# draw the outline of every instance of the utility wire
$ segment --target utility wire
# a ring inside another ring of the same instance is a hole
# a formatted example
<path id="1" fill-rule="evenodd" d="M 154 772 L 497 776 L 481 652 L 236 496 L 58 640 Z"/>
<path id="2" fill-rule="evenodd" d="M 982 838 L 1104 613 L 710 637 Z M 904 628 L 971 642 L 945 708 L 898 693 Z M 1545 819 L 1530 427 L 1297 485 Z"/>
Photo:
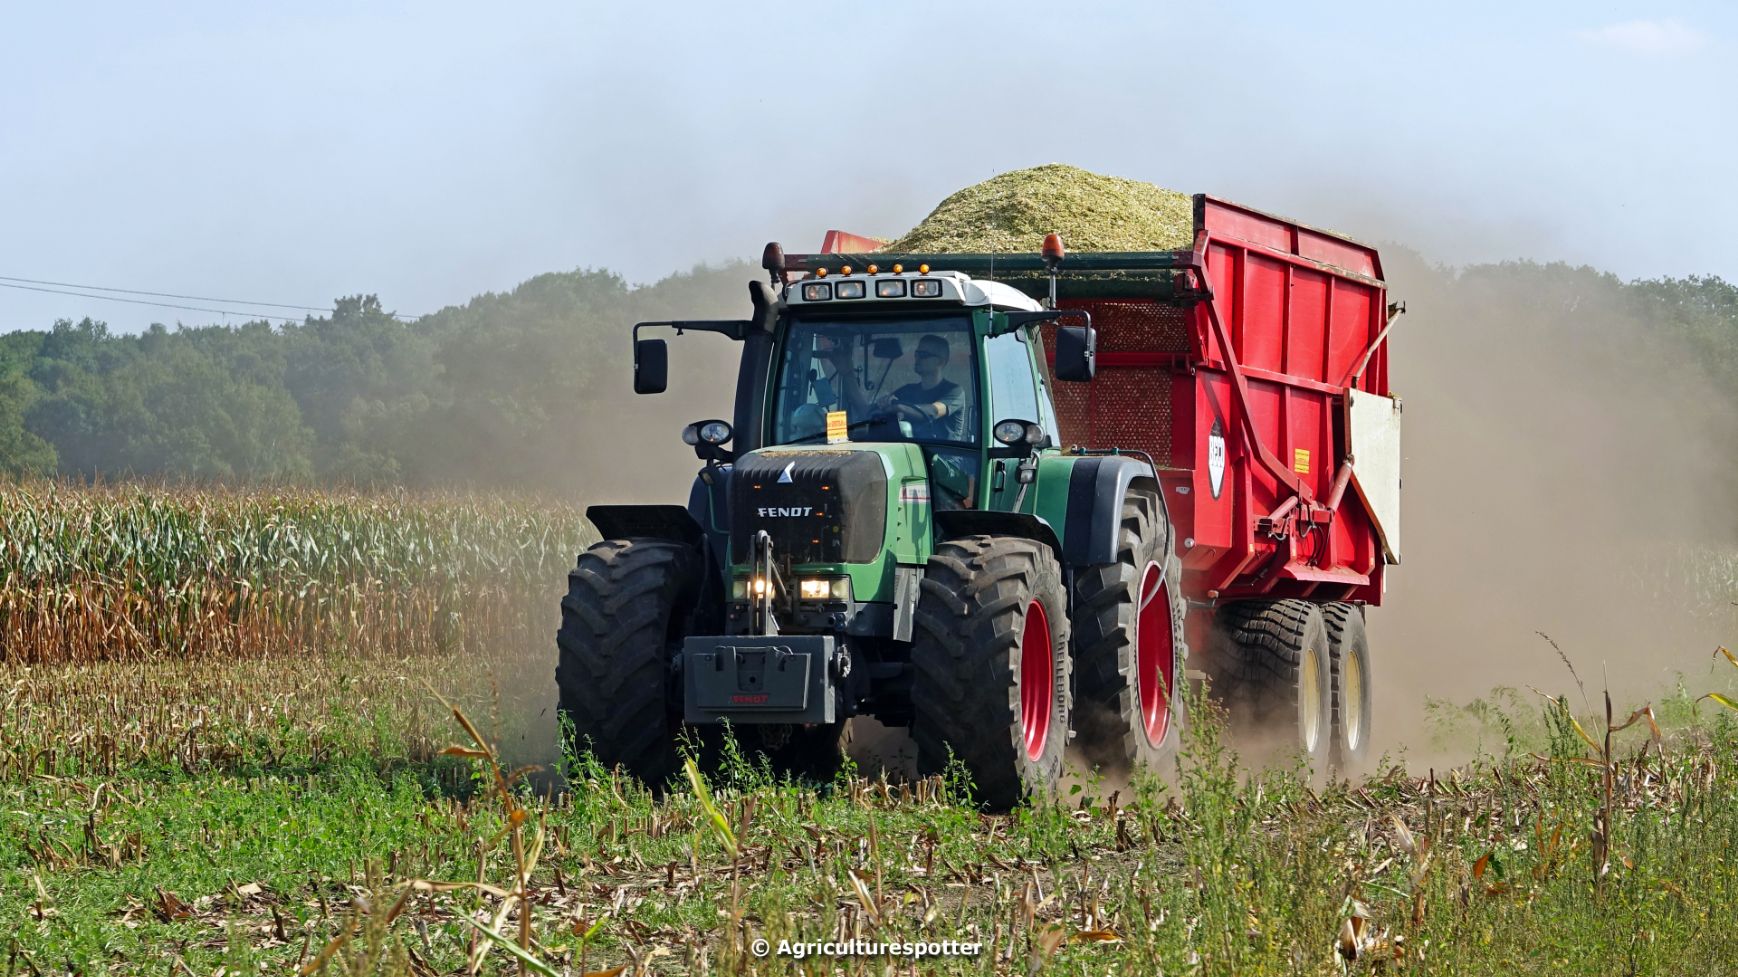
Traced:
<path id="1" fill-rule="evenodd" d="M 101 292 L 108 292 L 258 307 L 279 308 L 326 313 L 333 311 L 330 306 L 322 307 L 294 304 L 221 298 L 175 293 L 170 293 L 5 276 L 0 276 L 0 287 L 24 288 L 28 290 L 150 305 L 188 310 L 241 315 L 253 315 L 258 318 L 279 319 L 286 321 L 301 321 L 293 317 L 259 314 L 228 309 L 214 309 L 91 294 L 74 291 L 60 291 L 39 286 L 55 286 L 65 289 L 80 289 Z M 386 313 L 395 318 L 414 321 L 424 316 L 395 313 Z"/>
<path id="2" fill-rule="evenodd" d="M 159 302 L 141 299 L 100 295 L 92 293 L 45 288 L 0 281 L 0 287 L 19 289 L 39 292 L 145 305 L 227 315 L 240 315 L 255 319 L 269 319 L 287 322 L 300 322 L 301 318 L 286 316 L 226 309 L 198 307 L 187 305 Z"/>
<path id="3" fill-rule="evenodd" d="M 10 276 L 0 276 L 0 281 L 17 282 L 25 284 L 121 293 L 222 303 L 236 305 L 272 307 L 312 311 L 331 311 L 326 308 L 292 304 L 252 301 L 183 294 L 158 292 L 23 278 Z"/>

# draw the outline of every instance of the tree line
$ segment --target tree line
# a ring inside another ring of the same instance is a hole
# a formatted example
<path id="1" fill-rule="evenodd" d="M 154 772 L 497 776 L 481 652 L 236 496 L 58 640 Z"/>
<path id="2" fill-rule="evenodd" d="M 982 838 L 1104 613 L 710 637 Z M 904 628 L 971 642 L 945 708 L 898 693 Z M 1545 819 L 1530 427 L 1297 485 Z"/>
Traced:
<path id="1" fill-rule="evenodd" d="M 503 294 L 486 294 L 411 323 L 394 318 L 374 295 L 340 298 L 331 314 L 288 325 L 152 326 L 137 334 L 117 333 L 95 319 L 56 321 L 49 330 L 0 334 L 0 472 L 90 480 L 142 477 L 228 482 L 273 481 L 533 487 L 580 463 L 575 456 L 602 424 L 620 424 L 628 381 L 628 328 L 638 319 L 745 314 L 747 270 L 703 268 L 636 289 L 615 274 L 592 270 L 540 275 Z"/>
<path id="2" fill-rule="evenodd" d="M 137 334 L 121 334 L 90 318 L 0 335 L 0 472 L 88 480 L 136 477 L 559 489 L 599 467 L 598 452 L 634 452 L 645 430 L 669 435 L 668 454 L 679 455 L 673 432 L 636 423 L 651 415 L 665 428 L 726 403 L 735 368 L 706 347 L 672 344 L 677 406 L 630 398 L 627 329 L 638 319 L 744 316 L 748 265 L 698 269 L 638 288 L 606 270 L 542 274 L 505 293 L 489 293 L 414 322 L 398 321 L 373 295 L 343 298 L 331 314 L 288 325 L 153 326 Z M 1629 356 L 1677 364 L 1738 411 L 1738 288 L 1714 276 L 1627 282 L 1587 268 L 1514 262 L 1457 269 L 1436 268 L 1403 253 L 1389 257 L 1395 297 L 1428 297 L 1433 328 L 1451 328 L 1456 308 L 1478 316 L 1503 303 L 1518 329 L 1550 333 L 1581 356 L 1598 350 L 1616 378 Z M 1407 321 L 1394 334 L 1404 344 Z"/>

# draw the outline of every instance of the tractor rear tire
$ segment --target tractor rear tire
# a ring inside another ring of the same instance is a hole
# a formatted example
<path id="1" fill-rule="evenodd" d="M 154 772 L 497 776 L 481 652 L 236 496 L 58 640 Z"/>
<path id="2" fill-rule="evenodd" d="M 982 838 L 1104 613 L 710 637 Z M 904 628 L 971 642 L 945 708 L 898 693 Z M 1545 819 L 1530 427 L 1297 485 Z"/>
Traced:
<path id="1" fill-rule="evenodd" d="M 1226 606 L 1220 613 L 1216 628 L 1215 667 L 1222 680 L 1229 679 L 1233 721 L 1242 718 L 1251 724 L 1251 734 L 1281 734 L 1280 748 L 1289 754 L 1301 754 L 1313 778 L 1320 778 L 1328 771 L 1331 748 L 1331 646 L 1324 617 L 1318 604 L 1298 599 L 1240 601 Z"/>
<path id="2" fill-rule="evenodd" d="M 1372 696 L 1370 655 L 1363 610 L 1360 606 L 1342 602 L 1334 602 L 1322 606 L 1331 652 L 1331 684 L 1334 768 L 1340 771 L 1355 771 L 1361 768 L 1368 756 L 1371 726 Z"/>
<path id="3" fill-rule="evenodd" d="M 701 579 L 700 557 L 692 548 L 655 538 L 602 540 L 582 553 L 569 577 L 569 591 L 561 603 L 562 618 L 557 640 L 560 656 L 556 674 L 560 713 L 568 726 L 574 754 L 590 750 L 606 768 L 621 768 L 657 791 L 678 768 L 677 734 L 681 727 L 681 703 L 671 696 L 671 662 Z"/>
<path id="4" fill-rule="evenodd" d="M 1123 504 L 1117 563 L 1085 568 L 1076 574 L 1073 624 L 1076 677 L 1076 723 L 1086 759 L 1105 769 L 1123 771 L 1143 767 L 1166 775 L 1176 762 L 1185 717 L 1183 696 L 1187 645 L 1185 631 L 1186 606 L 1180 588 L 1181 560 L 1164 548 L 1170 536 L 1158 499 L 1147 493 L 1132 493 Z"/>
<path id="5" fill-rule="evenodd" d="M 911 656 L 913 667 L 911 732 L 917 746 L 920 775 L 945 774 L 952 758 L 962 763 L 971 780 L 974 800 L 987 809 L 1006 810 L 1030 797 L 1055 790 L 1068 737 L 1070 679 L 1069 628 L 1066 593 L 1058 560 L 1046 545 L 1026 538 L 976 535 L 939 543 L 929 562 L 918 600 Z"/>

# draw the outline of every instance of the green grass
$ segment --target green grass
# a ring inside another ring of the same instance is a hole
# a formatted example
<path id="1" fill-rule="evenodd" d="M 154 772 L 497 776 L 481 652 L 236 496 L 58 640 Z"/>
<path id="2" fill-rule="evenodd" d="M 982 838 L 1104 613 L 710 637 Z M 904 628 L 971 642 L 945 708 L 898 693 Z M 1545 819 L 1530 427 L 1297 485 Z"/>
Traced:
<path id="1" fill-rule="evenodd" d="M 1408 973 L 1718 973 L 1730 968 L 1729 906 L 1737 903 L 1738 795 L 1727 767 L 1738 736 L 1725 711 L 1706 703 L 1687 711 L 1660 757 L 1635 728 L 1616 734 L 1609 869 L 1596 883 L 1592 855 L 1604 770 L 1556 709 L 1511 705 L 1515 721 L 1536 720 L 1544 731 L 1542 759 L 1523 751 L 1429 781 L 1394 772 L 1316 793 L 1285 771 L 1253 776 L 1238 766 L 1213 723 L 1197 723 L 1184 773 L 1173 785 L 1142 777 L 1113 793 L 1097 785 L 1004 817 L 977 814 L 958 783 L 846 780 L 830 785 L 790 785 L 734 756 L 719 761 L 703 783 L 739 847 L 735 858 L 694 790 L 678 783 L 665 800 L 581 762 L 567 791 L 542 800 L 524 783 L 511 797 L 528 812 L 523 837 L 544 839 L 529 885 L 536 958 L 577 973 L 639 963 L 648 973 L 880 973 L 883 960 L 752 959 L 749 941 L 961 939 L 985 944 L 982 957 L 924 961 L 922 973 L 1331 973 L 1392 971 L 1395 937 Z M 477 889 L 410 890 L 412 880 L 476 882 L 511 891 L 514 875 L 503 802 L 475 761 L 440 755 L 436 745 L 467 739 L 427 690 L 401 680 L 405 663 L 312 657 L 271 677 L 242 662 L 235 677 L 268 703 L 280 689 L 307 688 L 288 711 L 224 709 L 233 688 L 204 665 L 163 663 L 141 681 L 207 722 L 182 731 L 183 757 L 68 738 L 65 726 L 14 722 L 42 702 L 71 724 L 102 687 L 77 670 L 0 668 L 8 743 L 0 780 L 0 960 L 5 973 L 282 972 L 313 961 L 340 936 L 325 965 L 330 972 L 460 972 L 479 937 L 463 917 L 490 918 L 500 899 Z M 1356 911 L 1377 941 L 1358 962 L 1337 957 L 1334 939 Z M 415 663 L 450 687 L 465 685 L 457 660 Z M 482 722 L 510 741 L 534 715 Z M 473 690 L 461 704 L 487 718 L 493 696 Z M 508 973 L 514 962 L 497 947 L 483 970 Z"/>

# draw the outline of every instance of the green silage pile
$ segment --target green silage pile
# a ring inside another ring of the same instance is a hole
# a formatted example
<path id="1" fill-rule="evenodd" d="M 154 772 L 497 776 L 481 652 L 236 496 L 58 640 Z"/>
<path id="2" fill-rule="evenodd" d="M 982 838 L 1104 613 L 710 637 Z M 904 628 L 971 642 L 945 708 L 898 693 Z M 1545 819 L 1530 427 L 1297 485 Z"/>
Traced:
<path id="1" fill-rule="evenodd" d="M 1193 241 L 1193 210 L 1190 196 L 1147 183 L 1102 175 L 1064 164 L 1049 164 L 1005 173 L 959 191 L 946 198 L 924 221 L 884 249 L 894 253 L 998 253 L 1039 251 L 1045 234 L 1057 232 L 1071 252 L 1176 250 L 1190 248 Z"/>

